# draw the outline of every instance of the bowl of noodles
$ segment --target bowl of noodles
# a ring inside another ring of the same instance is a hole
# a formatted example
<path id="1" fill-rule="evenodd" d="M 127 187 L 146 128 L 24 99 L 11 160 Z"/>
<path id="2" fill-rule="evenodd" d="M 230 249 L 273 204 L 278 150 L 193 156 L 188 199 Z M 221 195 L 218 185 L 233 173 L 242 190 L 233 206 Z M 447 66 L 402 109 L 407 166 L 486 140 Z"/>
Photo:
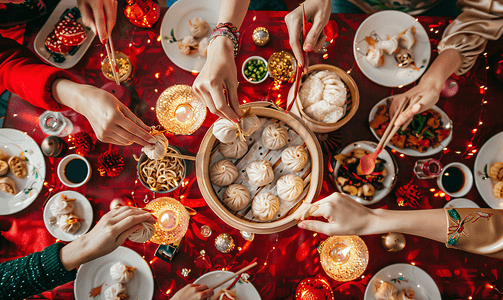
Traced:
<path id="1" fill-rule="evenodd" d="M 146 188 L 155 193 L 167 193 L 176 190 L 182 183 L 186 174 L 186 165 L 185 160 L 165 155 L 161 160 L 153 160 L 149 158 L 143 152 L 138 160 L 137 169 L 138 177 L 140 181 Z M 170 145 L 168 148 L 168 153 L 176 153 L 180 154 L 180 149 Z"/>

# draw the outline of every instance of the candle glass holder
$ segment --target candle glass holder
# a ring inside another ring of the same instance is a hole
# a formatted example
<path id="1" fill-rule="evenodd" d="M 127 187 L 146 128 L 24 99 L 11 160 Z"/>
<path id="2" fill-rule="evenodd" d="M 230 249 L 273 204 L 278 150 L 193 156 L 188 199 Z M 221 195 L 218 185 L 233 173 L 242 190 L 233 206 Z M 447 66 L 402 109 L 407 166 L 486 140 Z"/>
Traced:
<path id="1" fill-rule="evenodd" d="M 119 51 L 115 51 L 116 63 L 118 71 L 119 79 L 120 83 L 129 84 L 134 81 L 134 68 L 132 64 L 127 55 Z M 111 81 L 115 81 L 111 66 L 109 57 L 107 56 L 102 62 L 102 72 L 105 77 Z"/>
<path id="2" fill-rule="evenodd" d="M 295 76 L 296 72 L 296 68 L 297 68 L 295 59 L 293 55 L 285 51 L 279 51 L 281 52 L 276 52 L 271 55 L 268 61 L 268 72 L 275 80 L 280 82 L 284 82 L 288 81 Z"/>
<path id="3" fill-rule="evenodd" d="M 168 131 L 174 134 L 183 135 L 189 135 L 195 132 L 204 122 L 206 115 L 206 106 L 195 94 L 190 86 L 186 85 L 175 85 L 166 89 L 159 97 L 156 104 L 156 115 L 161 125 Z"/>
<path id="4" fill-rule="evenodd" d="M 320 254 L 320 262 L 327 275 L 336 280 L 345 282 L 354 280 L 363 274 L 368 264 L 369 256 L 367 246 L 361 238 L 357 236 L 332 236 L 323 242 L 320 246 L 318 250 Z"/>
<path id="5" fill-rule="evenodd" d="M 63 137 L 68 136 L 73 130 L 73 123 L 59 112 L 50 111 L 46 111 L 39 116 L 39 125 L 44 133 L 50 135 L 54 136 Z"/>
<path id="6" fill-rule="evenodd" d="M 150 239 L 153 243 L 165 245 L 176 243 L 180 241 L 187 231 L 190 217 L 188 212 L 180 202 L 172 198 L 167 197 L 163 197 L 154 200 L 148 203 L 145 208 L 150 210 L 153 215 L 157 218 L 157 222 L 154 224 L 155 230 L 154 236 Z"/>
<path id="7" fill-rule="evenodd" d="M 437 160 L 432 158 L 427 158 L 429 159 L 421 159 L 417 161 L 416 162 L 413 170 L 416 175 L 419 179 L 429 179 L 437 177 L 442 173 L 443 167 L 440 161 Z"/>

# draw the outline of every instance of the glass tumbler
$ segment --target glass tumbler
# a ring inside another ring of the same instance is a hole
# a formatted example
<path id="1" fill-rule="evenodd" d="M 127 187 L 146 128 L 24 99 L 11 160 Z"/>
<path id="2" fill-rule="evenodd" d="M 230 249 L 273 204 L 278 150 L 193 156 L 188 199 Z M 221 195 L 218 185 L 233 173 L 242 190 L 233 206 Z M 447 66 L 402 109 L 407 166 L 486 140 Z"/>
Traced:
<path id="1" fill-rule="evenodd" d="M 443 167 L 440 161 L 437 160 L 432 158 L 427 158 L 429 159 L 421 159 L 417 161 L 416 162 L 414 168 L 414 172 L 420 180 L 421 179 L 429 179 L 437 177 L 441 174 Z"/>

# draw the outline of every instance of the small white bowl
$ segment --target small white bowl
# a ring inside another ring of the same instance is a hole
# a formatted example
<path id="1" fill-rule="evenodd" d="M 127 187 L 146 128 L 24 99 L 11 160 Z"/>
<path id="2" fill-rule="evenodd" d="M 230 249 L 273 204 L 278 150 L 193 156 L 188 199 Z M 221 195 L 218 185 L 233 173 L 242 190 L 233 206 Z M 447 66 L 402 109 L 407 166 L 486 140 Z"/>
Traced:
<path id="1" fill-rule="evenodd" d="M 252 56 L 248 58 L 247 58 L 242 65 L 242 74 L 245 79 L 246 80 L 251 83 L 256 84 L 258 84 L 264 82 L 269 76 L 269 72 L 267 71 L 268 65 L 267 61 L 263 58 L 259 56 Z M 245 73 L 245 67 L 247 63 L 251 60 L 255 60 L 253 59 L 262 61 L 265 64 L 266 74 L 261 80 L 257 81 L 253 81 L 246 76 Z"/>
<path id="2" fill-rule="evenodd" d="M 58 165 L 57 169 L 57 173 L 60 181 L 66 186 L 72 188 L 80 187 L 88 182 L 90 178 L 92 173 L 92 169 L 90 163 L 83 157 L 77 154 L 70 154 L 63 158 Z M 86 165 L 88 169 L 88 173 L 85 179 L 80 183 L 74 183 L 69 180 L 66 176 L 64 171 L 67 164 L 74 159 L 79 159 L 85 162 Z"/>
<path id="3" fill-rule="evenodd" d="M 443 170 L 439 177 L 437 177 L 437 184 L 440 189 L 448 195 L 455 198 L 464 196 L 465 195 L 469 192 L 473 185 L 473 175 L 470 169 L 465 165 L 461 163 L 455 162 L 444 166 Z M 458 167 L 464 174 L 465 178 L 465 182 L 461 190 L 455 193 L 451 193 L 446 191 L 442 184 L 442 178 L 446 170 L 451 167 Z"/>

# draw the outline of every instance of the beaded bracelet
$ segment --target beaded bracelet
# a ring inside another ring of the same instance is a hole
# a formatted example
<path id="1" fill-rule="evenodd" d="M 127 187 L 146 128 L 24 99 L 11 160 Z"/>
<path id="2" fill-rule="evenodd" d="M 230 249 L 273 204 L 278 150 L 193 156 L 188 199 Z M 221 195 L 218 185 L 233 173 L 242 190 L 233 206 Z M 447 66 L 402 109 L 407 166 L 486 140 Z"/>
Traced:
<path id="1" fill-rule="evenodd" d="M 229 22 L 225 22 L 227 23 L 218 23 L 214 29 L 214 30 L 219 29 L 225 27 L 226 27 L 232 31 L 232 32 L 238 36 L 239 36 L 239 32 L 236 26 Z"/>
<path id="2" fill-rule="evenodd" d="M 230 23 L 219 23 L 215 28 L 211 34 L 209 39 L 208 44 L 211 44 L 216 37 L 219 36 L 224 36 L 228 38 L 233 42 L 234 46 L 234 57 L 236 57 L 239 51 L 239 32 L 238 32 L 236 27 L 232 26 L 232 24 Z M 232 28 L 229 28 L 228 25 L 231 25 Z M 234 30 L 235 32 L 232 31 Z"/>

